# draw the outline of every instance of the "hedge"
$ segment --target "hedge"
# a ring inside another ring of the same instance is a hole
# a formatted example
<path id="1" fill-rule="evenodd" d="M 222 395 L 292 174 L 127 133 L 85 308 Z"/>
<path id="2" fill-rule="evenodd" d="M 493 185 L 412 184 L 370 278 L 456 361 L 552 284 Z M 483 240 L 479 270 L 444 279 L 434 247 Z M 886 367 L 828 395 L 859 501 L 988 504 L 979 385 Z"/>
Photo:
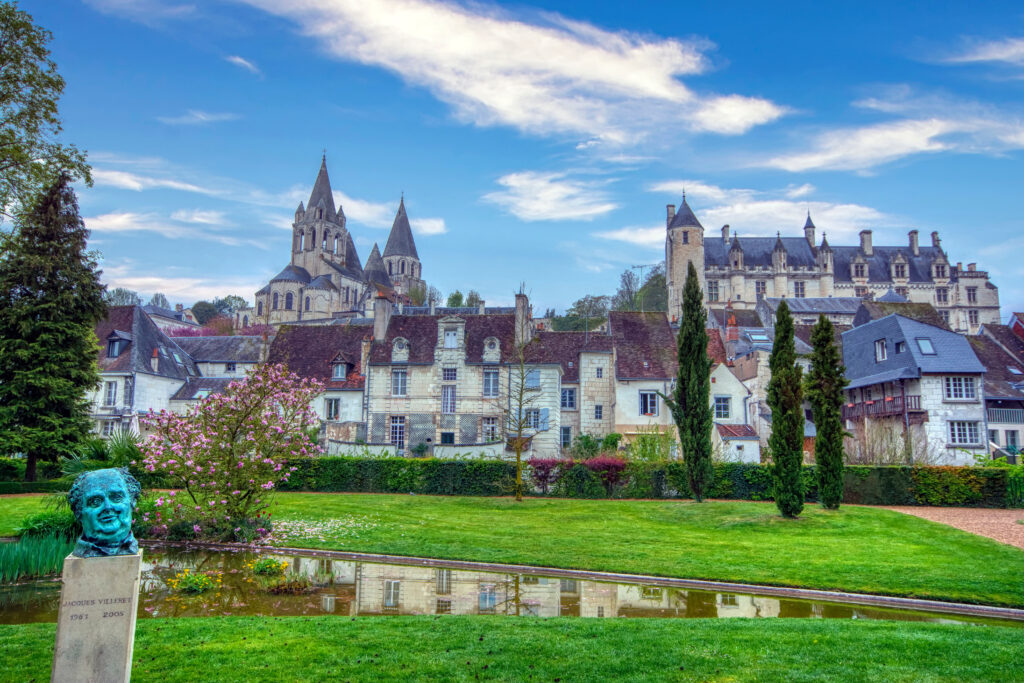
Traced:
<path id="1" fill-rule="evenodd" d="M 70 484 L 59 481 L 25 482 L 21 481 L 0 481 L 0 495 L 11 494 L 34 493 L 45 493 L 59 491 L 66 491 L 70 488 Z"/>
<path id="2" fill-rule="evenodd" d="M 324 457 L 292 461 L 297 469 L 280 489 L 287 491 L 410 493 L 420 494 L 494 496 L 512 494 L 516 466 L 511 462 L 487 460 L 451 460 L 394 458 L 368 459 L 349 457 Z M 844 502 L 863 504 L 991 507 L 1024 506 L 1024 466 L 1009 468 L 962 467 L 885 467 L 847 466 L 844 471 Z M 611 492 L 612 498 L 690 498 L 683 463 L 674 461 L 662 463 L 629 463 Z M 769 468 L 760 464 L 716 463 L 711 498 L 742 500 L 772 500 L 772 483 Z M 579 463 L 571 467 L 560 468 L 550 489 L 553 496 L 574 498 L 606 498 L 610 496 L 599 475 Z M 802 474 L 807 501 L 817 501 L 817 488 L 814 466 L 804 466 Z"/>

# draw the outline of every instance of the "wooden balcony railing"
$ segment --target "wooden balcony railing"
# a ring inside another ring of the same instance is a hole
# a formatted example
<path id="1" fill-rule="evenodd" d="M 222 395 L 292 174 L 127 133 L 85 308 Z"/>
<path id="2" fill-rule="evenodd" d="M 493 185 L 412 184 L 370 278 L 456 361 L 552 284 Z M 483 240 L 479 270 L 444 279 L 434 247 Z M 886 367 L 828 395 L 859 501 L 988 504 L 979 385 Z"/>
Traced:
<path id="1" fill-rule="evenodd" d="M 847 403 L 842 406 L 842 419 L 852 420 L 903 415 L 905 402 L 907 412 L 921 410 L 920 395 L 915 395 L 890 397 L 857 403 Z"/>
<path id="2" fill-rule="evenodd" d="M 991 423 L 1024 423 L 1024 409 L 1000 408 L 989 408 L 987 412 L 988 414 L 988 421 Z"/>

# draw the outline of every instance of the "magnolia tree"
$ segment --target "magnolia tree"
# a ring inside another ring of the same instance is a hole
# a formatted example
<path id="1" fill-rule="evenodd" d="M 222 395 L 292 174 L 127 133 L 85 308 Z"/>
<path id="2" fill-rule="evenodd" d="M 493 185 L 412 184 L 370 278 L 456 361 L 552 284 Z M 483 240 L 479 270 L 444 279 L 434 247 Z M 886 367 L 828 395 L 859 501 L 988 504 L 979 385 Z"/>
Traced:
<path id="1" fill-rule="evenodd" d="M 307 435 L 308 428 L 319 420 L 309 404 L 324 388 L 317 380 L 302 379 L 281 365 L 260 365 L 244 379 L 230 383 L 224 393 L 210 395 L 183 415 L 164 411 L 143 419 L 143 423 L 154 432 L 142 446 L 146 471 L 161 474 L 176 491 L 155 501 L 156 508 L 148 520 L 158 532 L 183 523 L 191 524 L 194 535 L 224 534 L 233 530 L 236 537 L 243 528 L 249 528 L 268 509 L 272 492 L 279 483 L 287 481 L 293 468 L 287 466 L 288 459 L 308 456 L 322 451 Z"/>

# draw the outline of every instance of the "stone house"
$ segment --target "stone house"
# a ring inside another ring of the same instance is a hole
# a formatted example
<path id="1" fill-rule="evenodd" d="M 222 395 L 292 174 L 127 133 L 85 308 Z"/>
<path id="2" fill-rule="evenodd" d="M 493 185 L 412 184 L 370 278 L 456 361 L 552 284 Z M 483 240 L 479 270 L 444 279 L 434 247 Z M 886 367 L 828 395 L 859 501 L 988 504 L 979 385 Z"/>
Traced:
<path id="1" fill-rule="evenodd" d="M 995 458 L 1006 454 L 1011 461 L 1019 461 L 1016 454 L 1024 447 L 1024 372 L 1024 348 L 1019 355 L 1006 348 L 996 340 L 998 333 L 985 326 L 981 335 L 968 338 L 978 358 L 985 367 L 984 394 L 988 423 L 987 441 L 991 452 Z M 1024 341 L 1019 346 L 1024 347 Z"/>
<path id="2" fill-rule="evenodd" d="M 259 336 L 236 335 L 232 336 L 189 337 L 170 337 L 191 358 L 198 372 L 198 376 L 190 376 L 170 398 L 169 409 L 182 413 L 209 395 L 223 392 L 232 381 L 242 379 L 267 357 L 270 339 Z"/>
<path id="3" fill-rule="evenodd" d="M 856 435 L 856 444 L 862 459 L 957 465 L 973 464 L 975 455 L 986 454 L 987 421 L 983 382 L 985 370 L 966 338 L 951 331 L 895 314 L 856 327 L 843 333 L 843 358 L 849 384 L 846 389 L 847 402 L 842 410 L 847 429 Z"/>
<path id="4" fill-rule="evenodd" d="M 183 305 L 177 304 L 173 310 L 153 305 L 146 305 L 142 307 L 156 325 L 163 331 L 170 334 L 176 329 L 187 328 L 197 329 L 201 327 L 195 318 L 190 309 L 185 309 Z"/>

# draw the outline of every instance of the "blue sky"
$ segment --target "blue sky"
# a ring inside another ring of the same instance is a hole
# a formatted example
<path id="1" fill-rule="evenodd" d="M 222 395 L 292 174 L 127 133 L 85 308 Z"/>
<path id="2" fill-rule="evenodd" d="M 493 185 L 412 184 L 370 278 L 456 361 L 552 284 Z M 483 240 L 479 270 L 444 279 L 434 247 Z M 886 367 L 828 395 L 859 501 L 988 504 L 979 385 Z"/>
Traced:
<path id="1" fill-rule="evenodd" d="M 291 214 L 310 191 L 324 149 L 335 192 L 364 263 L 374 241 L 383 245 L 403 191 L 427 281 L 442 291 L 477 289 L 490 304 L 506 304 L 524 281 L 537 308 L 564 308 L 585 294 L 613 293 L 624 268 L 662 261 L 665 205 L 678 202 L 683 189 L 709 234 L 727 223 L 742 235 L 799 234 L 807 209 L 832 244 L 854 244 L 859 229 L 873 229 L 875 244 L 906 244 L 908 230 L 939 231 L 952 262 L 977 262 L 1000 288 L 1004 316 L 1024 308 L 1024 274 L 1021 182 L 1024 176 L 1024 12 L 1019 3 L 741 3 L 591 3 L 499 4 L 417 0 L 234 0 L 39 0 L 21 5 L 55 35 L 51 49 L 68 84 L 61 105 L 65 139 L 89 151 L 96 183 L 80 192 L 80 204 L 109 283 L 185 303 L 231 293 L 248 298 L 288 262 Z"/>

